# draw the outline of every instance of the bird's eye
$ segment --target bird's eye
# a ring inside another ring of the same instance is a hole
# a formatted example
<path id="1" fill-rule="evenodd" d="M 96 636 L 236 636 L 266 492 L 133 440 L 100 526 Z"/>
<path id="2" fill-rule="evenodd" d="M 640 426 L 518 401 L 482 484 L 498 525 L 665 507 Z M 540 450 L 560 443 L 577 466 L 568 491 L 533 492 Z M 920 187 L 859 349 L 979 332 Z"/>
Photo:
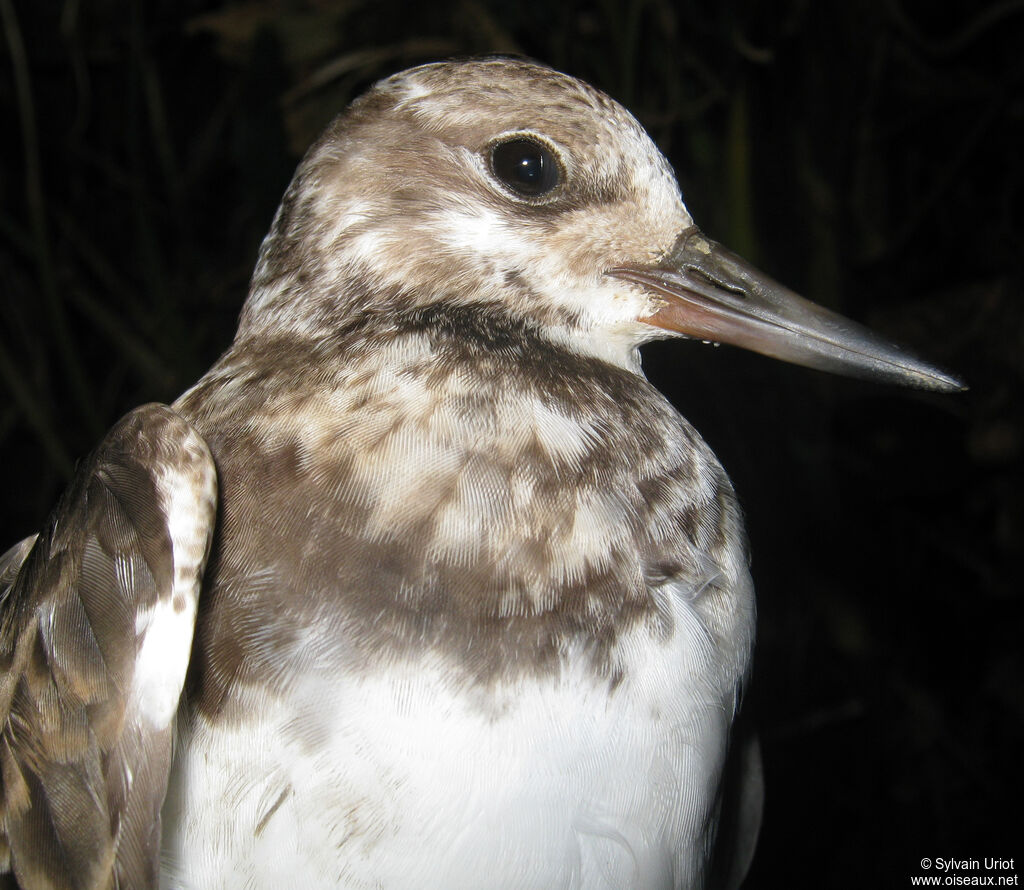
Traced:
<path id="1" fill-rule="evenodd" d="M 561 181 L 561 169 L 552 151 L 541 143 L 533 139 L 518 137 L 496 144 L 491 151 L 491 165 L 494 175 L 506 186 L 522 197 L 533 198 L 544 195 L 553 190 Z"/>

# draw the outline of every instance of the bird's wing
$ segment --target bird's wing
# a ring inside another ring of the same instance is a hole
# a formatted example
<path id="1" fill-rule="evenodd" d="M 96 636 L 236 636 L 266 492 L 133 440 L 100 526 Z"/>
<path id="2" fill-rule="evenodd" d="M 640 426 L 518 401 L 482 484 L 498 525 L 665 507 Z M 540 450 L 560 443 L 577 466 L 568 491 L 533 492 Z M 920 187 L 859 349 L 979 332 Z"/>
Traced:
<path id="1" fill-rule="evenodd" d="M 0 887 L 9 869 L 21 888 L 156 888 L 160 845 L 160 816 L 171 760 L 173 725 L 189 659 L 199 590 L 211 540 L 216 506 L 216 474 L 212 457 L 202 438 L 169 407 L 153 404 L 136 409 L 119 422 L 77 472 L 38 539 L 27 538 L 0 558 Z"/>
<path id="2" fill-rule="evenodd" d="M 764 800 L 764 781 L 759 737 L 748 707 L 740 710 L 732 729 L 729 752 L 723 776 L 720 805 L 721 816 L 713 859 L 712 876 L 709 886 L 718 890 L 736 890 L 742 886 L 752 863 L 760 830 Z"/>

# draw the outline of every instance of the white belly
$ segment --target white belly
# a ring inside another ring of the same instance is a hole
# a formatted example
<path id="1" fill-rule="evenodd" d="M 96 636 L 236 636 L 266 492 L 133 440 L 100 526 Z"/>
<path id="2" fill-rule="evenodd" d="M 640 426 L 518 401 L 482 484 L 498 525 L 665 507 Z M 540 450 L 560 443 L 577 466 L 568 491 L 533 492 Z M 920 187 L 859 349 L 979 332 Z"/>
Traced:
<path id="1" fill-rule="evenodd" d="M 567 658 L 561 677 L 524 681 L 514 689 L 457 689 L 437 664 L 405 665 L 364 678 L 305 676 L 286 700 L 241 702 L 250 717 L 231 727 L 198 721 L 180 746 L 164 812 L 163 889 L 202 890 L 245 888 L 381 888 L 385 890 L 668 888 L 699 884 L 732 708 L 732 689 L 722 693 L 713 674 L 722 671 L 705 629 L 692 613 L 678 623 L 674 640 L 656 643 L 640 632 L 622 644 L 634 665 L 619 686 L 597 685 L 583 658 Z"/>

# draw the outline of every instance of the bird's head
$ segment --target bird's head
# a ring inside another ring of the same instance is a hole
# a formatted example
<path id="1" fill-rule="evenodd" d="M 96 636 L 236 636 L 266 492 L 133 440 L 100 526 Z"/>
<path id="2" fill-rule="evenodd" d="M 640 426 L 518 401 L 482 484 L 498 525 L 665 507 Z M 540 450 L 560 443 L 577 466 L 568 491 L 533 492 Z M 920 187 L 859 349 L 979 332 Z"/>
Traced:
<path id="1" fill-rule="evenodd" d="M 886 378 L 935 389 L 960 389 L 960 382 L 841 317 L 796 296 L 700 233 L 685 207 L 670 166 L 635 119 L 618 103 L 581 81 L 528 61 L 493 58 L 424 65 L 383 80 L 338 117 L 310 150 L 296 173 L 263 246 L 238 336 L 274 331 L 318 339 L 366 314 L 408 312 L 441 304 L 504 312 L 570 348 L 637 370 L 637 349 L 643 342 L 673 334 L 731 343 L 783 359 L 848 374 Z"/>

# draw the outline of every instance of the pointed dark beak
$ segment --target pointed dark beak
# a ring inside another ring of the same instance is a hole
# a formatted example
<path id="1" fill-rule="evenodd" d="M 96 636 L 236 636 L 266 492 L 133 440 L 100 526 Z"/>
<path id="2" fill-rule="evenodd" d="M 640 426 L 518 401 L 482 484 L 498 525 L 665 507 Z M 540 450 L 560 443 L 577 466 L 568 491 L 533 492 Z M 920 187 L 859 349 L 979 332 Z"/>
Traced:
<path id="1" fill-rule="evenodd" d="M 876 335 L 865 328 L 788 290 L 724 247 L 705 237 L 695 226 L 684 231 L 666 258 L 655 266 L 622 266 L 607 270 L 606 274 L 638 284 L 661 299 L 662 305 L 642 322 L 694 338 L 732 344 L 783 360 L 841 374 L 942 391 L 966 390 L 965 383 Z"/>

